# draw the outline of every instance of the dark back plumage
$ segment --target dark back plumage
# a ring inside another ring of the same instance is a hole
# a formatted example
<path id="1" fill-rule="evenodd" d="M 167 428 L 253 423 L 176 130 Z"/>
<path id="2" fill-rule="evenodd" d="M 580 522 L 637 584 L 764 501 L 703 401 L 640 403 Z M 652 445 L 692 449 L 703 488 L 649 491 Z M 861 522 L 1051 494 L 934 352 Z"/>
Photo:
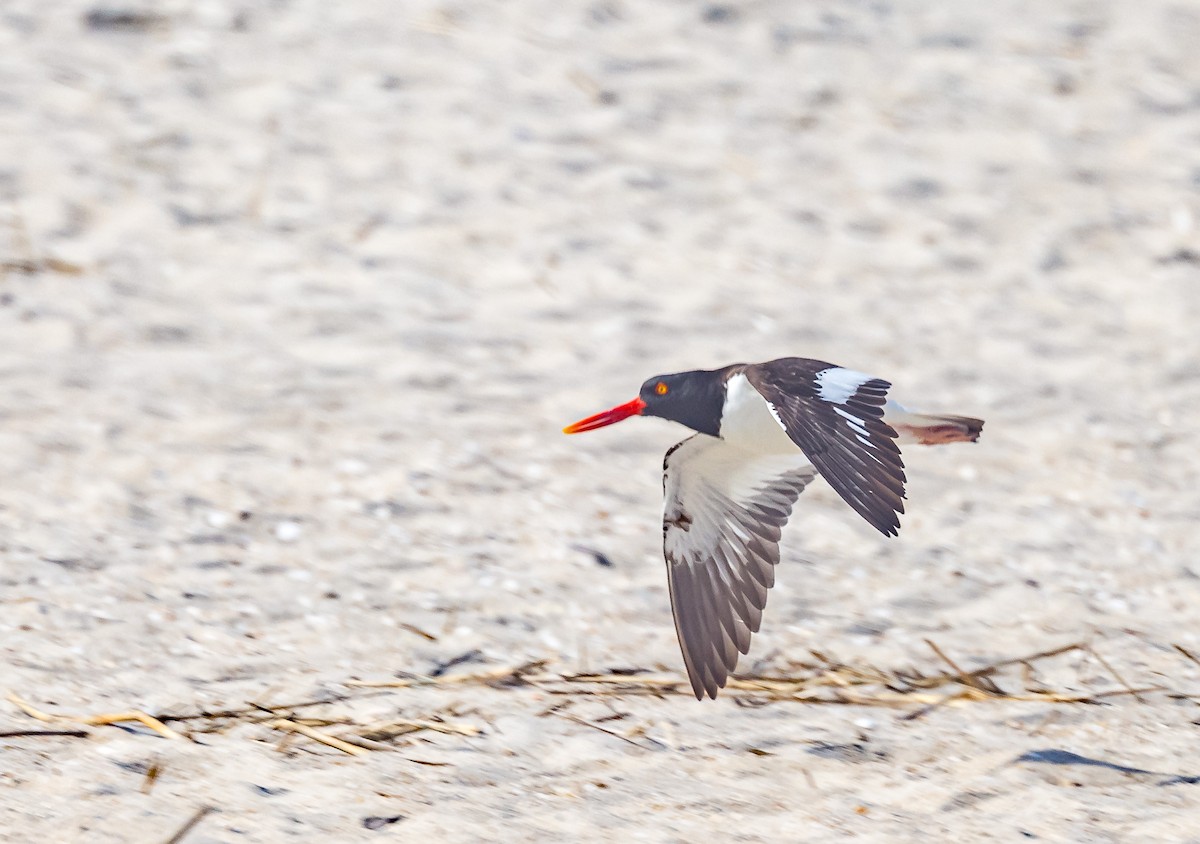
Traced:
<path id="1" fill-rule="evenodd" d="M 859 514 L 885 535 L 897 535 L 899 527 L 898 514 L 903 513 L 906 477 L 900 451 L 895 442 L 898 433 L 882 419 L 889 382 L 822 361 L 802 358 L 785 358 L 745 367 L 746 378 L 767 401 L 786 432 L 838 494 Z"/>

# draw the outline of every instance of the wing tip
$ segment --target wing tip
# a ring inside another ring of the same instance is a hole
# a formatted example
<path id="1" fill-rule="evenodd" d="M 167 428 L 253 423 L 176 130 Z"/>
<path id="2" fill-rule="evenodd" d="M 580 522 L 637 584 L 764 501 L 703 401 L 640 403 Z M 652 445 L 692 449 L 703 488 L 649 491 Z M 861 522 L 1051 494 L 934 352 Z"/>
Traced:
<path id="1" fill-rule="evenodd" d="M 691 681 L 693 693 L 698 701 L 703 701 L 707 699 L 716 700 L 720 691 L 725 687 L 726 681 L 724 677 L 715 682 L 711 687 L 705 684 L 698 678 L 689 676 L 689 680 Z"/>
<path id="2" fill-rule="evenodd" d="M 904 512 L 902 504 L 898 511 L 887 513 L 884 517 L 877 520 L 869 520 L 874 527 L 884 535 L 890 537 L 895 537 L 899 535 L 901 525 L 899 516 Z"/>

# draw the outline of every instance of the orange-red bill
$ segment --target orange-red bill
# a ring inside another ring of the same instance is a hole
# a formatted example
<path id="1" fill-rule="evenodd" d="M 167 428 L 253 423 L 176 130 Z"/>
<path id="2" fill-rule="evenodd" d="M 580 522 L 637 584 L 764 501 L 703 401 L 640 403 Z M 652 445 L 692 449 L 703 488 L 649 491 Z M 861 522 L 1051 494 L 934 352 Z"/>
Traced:
<path id="1" fill-rule="evenodd" d="M 567 434 L 577 433 L 592 430 L 613 424 L 635 415 L 640 415 L 646 406 L 640 397 L 629 402 L 578 421 L 564 428 L 563 432 Z"/>

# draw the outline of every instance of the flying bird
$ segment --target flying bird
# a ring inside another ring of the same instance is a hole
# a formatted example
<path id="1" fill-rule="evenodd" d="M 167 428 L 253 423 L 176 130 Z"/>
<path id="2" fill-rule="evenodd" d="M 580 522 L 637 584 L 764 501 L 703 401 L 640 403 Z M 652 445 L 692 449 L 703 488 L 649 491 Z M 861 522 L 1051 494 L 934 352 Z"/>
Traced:
<path id="1" fill-rule="evenodd" d="M 565 427 L 564 434 L 590 431 L 636 416 L 653 416 L 679 422 L 697 433 L 668 449 L 664 459 L 663 545 L 674 621 L 689 679 L 696 699 L 716 698 L 741 654 L 748 653 L 752 634 L 758 631 L 779 558 L 779 540 L 797 497 L 819 473 L 863 519 L 885 535 L 897 535 L 907 480 L 898 443 L 936 444 L 977 441 L 984 422 L 971 417 L 912 413 L 887 397 L 890 382 L 820 360 L 792 357 L 764 362 L 662 375 L 648 379 L 633 400 Z"/>

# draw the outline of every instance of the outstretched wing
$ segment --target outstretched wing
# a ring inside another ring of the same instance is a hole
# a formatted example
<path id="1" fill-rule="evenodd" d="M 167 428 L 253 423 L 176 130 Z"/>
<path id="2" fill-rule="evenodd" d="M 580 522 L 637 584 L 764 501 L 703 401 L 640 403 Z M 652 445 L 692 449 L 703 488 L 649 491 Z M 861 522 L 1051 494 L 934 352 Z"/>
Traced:
<path id="1" fill-rule="evenodd" d="M 763 397 L 785 431 L 836 491 L 854 510 L 885 535 L 897 535 L 899 526 L 898 514 L 904 512 L 905 480 L 904 466 L 896 442 L 897 432 L 882 419 L 889 382 L 824 362 L 800 358 L 786 358 L 747 367 L 744 375 Z"/>
<path id="2" fill-rule="evenodd" d="M 747 654 L 752 634 L 758 631 L 779 556 L 779 535 L 799 494 L 816 474 L 803 456 L 754 455 L 708 435 L 696 435 L 669 449 L 664 460 L 664 549 L 673 614 L 684 661 L 696 698 L 715 697 L 738 660 L 738 653 Z"/>

